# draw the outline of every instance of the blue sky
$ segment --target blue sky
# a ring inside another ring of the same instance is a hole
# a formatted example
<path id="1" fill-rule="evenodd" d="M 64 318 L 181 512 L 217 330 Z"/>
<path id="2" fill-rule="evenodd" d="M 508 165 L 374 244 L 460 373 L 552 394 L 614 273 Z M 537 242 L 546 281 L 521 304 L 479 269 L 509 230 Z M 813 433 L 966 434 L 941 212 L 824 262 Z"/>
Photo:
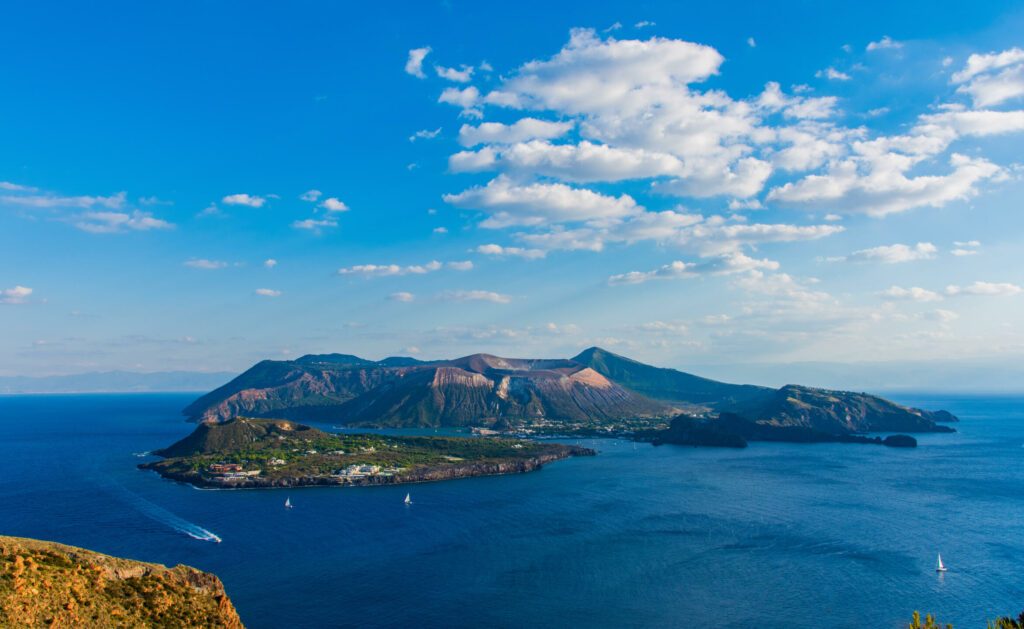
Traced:
<path id="1" fill-rule="evenodd" d="M 735 3 L 728 6 L 663 2 L 511 3 L 104 3 L 101 7 L 38 2 L 8 6 L 0 31 L 0 374 L 36 375 L 114 369 L 239 370 L 264 357 L 285 358 L 312 352 L 449 357 L 481 350 L 504 355 L 570 355 L 594 343 L 651 362 L 680 367 L 811 361 L 1017 361 L 1024 352 L 1020 141 L 1024 132 L 1024 14 L 1018 3 Z"/>

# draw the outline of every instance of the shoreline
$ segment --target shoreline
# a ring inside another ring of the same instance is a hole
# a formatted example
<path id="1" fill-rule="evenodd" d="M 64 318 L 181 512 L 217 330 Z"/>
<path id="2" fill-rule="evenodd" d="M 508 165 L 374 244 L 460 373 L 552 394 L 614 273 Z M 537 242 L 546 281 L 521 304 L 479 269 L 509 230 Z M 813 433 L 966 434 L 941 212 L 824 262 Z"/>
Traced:
<path id="1" fill-rule="evenodd" d="M 477 477 L 507 475 L 533 472 L 542 469 L 545 464 L 577 456 L 596 456 L 597 452 L 593 449 L 577 446 L 564 446 L 564 451 L 547 453 L 526 459 L 510 461 L 434 467 L 405 471 L 392 475 L 371 475 L 359 478 L 330 475 L 300 476 L 273 478 L 249 477 L 228 483 L 210 480 L 197 471 L 181 472 L 160 468 L 171 459 L 138 464 L 137 469 L 154 472 L 164 479 L 184 483 L 201 490 L 278 489 L 291 489 L 301 487 L 359 487 L 413 484 Z"/>

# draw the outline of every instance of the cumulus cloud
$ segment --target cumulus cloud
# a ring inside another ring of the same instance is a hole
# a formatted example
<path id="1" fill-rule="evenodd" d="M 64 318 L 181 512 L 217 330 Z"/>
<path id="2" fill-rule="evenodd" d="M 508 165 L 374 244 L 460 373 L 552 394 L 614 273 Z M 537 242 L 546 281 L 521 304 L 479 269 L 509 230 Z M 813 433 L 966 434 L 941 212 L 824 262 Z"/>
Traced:
<path id="1" fill-rule="evenodd" d="M 330 212 L 347 212 L 350 208 L 343 202 L 335 197 L 328 197 L 318 205 L 320 207 Z"/>
<path id="2" fill-rule="evenodd" d="M 282 292 L 278 290 L 266 288 L 257 288 L 254 292 L 257 296 L 275 298 L 281 296 Z"/>
<path id="3" fill-rule="evenodd" d="M 971 96 L 975 107 L 986 107 L 998 104 L 1024 95 L 1024 50 L 1015 47 L 1004 51 L 970 55 L 964 68 L 952 75 L 951 80 L 954 84 L 961 84 L 957 91 Z"/>
<path id="4" fill-rule="evenodd" d="M 728 275 L 763 270 L 769 270 L 773 271 L 779 269 L 779 262 L 767 259 L 756 259 L 741 253 L 737 252 L 701 262 L 693 262 L 675 261 L 653 270 L 644 272 L 636 271 L 612 276 L 608 278 L 608 283 L 614 285 L 643 283 L 652 280 L 675 279 L 686 279 L 696 277 L 703 274 L 714 275 Z"/>
<path id="5" fill-rule="evenodd" d="M 10 205 L 41 209 L 61 208 L 74 209 L 120 209 L 126 207 L 126 192 L 120 192 L 109 196 L 90 196 L 86 195 L 74 196 L 66 196 L 47 193 L 41 194 L 21 194 L 0 196 L 0 203 Z M 11 184 L 11 187 L 5 189 L 15 192 L 35 191 L 35 189 Z"/>
<path id="6" fill-rule="evenodd" d="M 624 217 L 643 210 L 629 195 L 609 196 L 585 189 L 574 188 L 560 183 L 535 183 L 520 185 L 502 174 L 484 186 L 474 187 L 457 194 L 448 194 L 443 197 L 445 201 L 457 207 L 482 211 L 491 215 L 481 226 L 492 228 L 505 227 L 517 225 L 537 225 L 549 222 L 571 222 Z"/>
<path id="7" fill-rule="evenodd" d="M 416 274 L 423 274 L 440 270 L 444 265 L 440 262 L 435 260 L 421 265 L 413 265 L 405 266 L 394 264 L 387 264 L 383 265 L 373 264 L 365 264 L 348 267 L 339 268 L 336 274 L 343 275 L 358 275 L 366 277 L 377 277 Z"/>
<path id="8" fill-rule="evenodd" d="M 363 264 L 338 269 L 337 274 L 342 275 L 357 275 L 365 277 L 379 277 L 409 275 L 420 275 L 437 271 L 446 268 L 457 271 L 468 271 L 474 268 L 472 261 L 452 261 L 445 263 L 435 260 L 424 264 L 412 265 L 405 266 L 396 264 Z"/>
<path id="9" fill-rule="evenodd" d="M 974 158 L 954 153 L 949 160 L 951 171 L 944 175 L 922 175 L 909 178 L 905 173 L 915 163 L 912 159 L 896 154 L 880 155 L 867 165 L 854 159 L 838 161 L 831 164 L 825 174 L 808 176 L 796 182 L 790 182 L 771 190 L 767 199 L 789 205 L 827 206 L 835 210 L 879 216 L 901 212 L 920 207 L 941 207 L 951 202 L 970 198 L 977 193 L 976 185 L 982 181 L 995 178 L 1005 173 L 1002 168 L 983 158 Z"/>
<path id="10" fill-rule="evenodd" d="M 263 265 L 265 268 L 272 269 L 278 265 L 278 260 L 271 258 L 264 260 Z"/>
<path id="11" fill-rule="evenodd" d="M 266 198 L 254 195 L 243 193 L 237 193 L 223 197 L 222 202 L 227 205 L 237 205 L 258 208 L 262 207 L 266 202 Z"/>
<path id="12" fill-rule="evenodd" d="M 815 76 L 819 78 L 825 78 L 829 80 L 844 81 L 849 81 L 852 77 L 848 74 L 840 71 L 831 66 L 823 70 L 816 72 Z"/>
<path id="13" fill-rule="evenodd" d="M 906 288 L 894 285 L 880 294 L 887 299 L 904 300 L 909 300 L 921 302 L 938 301 L 942 299 L 942 295 L 936 292 L 920 287 L 912 287 Z"/>
<path id="14" fill-rule="evenodd" d="M 866 49 L 869 52 L 890 49 L 899 49 L 903 47 L 903 43 L 894 40 L 887 35 L 885 35 L 880 40 L 871 42 L 867 44 Z"/>
<path id="15" fill-rule="evenodd" d="M 0 181 L 0 190 L 16 192 L 33 192 L 37 191 L 37 188 L 25 185 L 18 184 L 7 181 Z"/>
<path id="16" fill-rule="evenodd" d="M 969 241 L 954 241 L 955 248 L 951 250 L 951 254 L 958 257 L 962 257 L 976 255 L 980 252 L 981 242 L 976 240 L 971 240 Z"/>
<path id="17" fill-rule="evenodd" d="M 482 301 L 500 304 L 505 304 L 510 303 L 511 297 L 507 295 L 496 292 L 483 290 L 453 290 L 441 293 L 440 298 L 447 301 Z"/>
<path id="18" fill-rule="evenodd" d="M 479 246 L 474 250 L 478 253 L 490 256 L 497 256 L 520 257 L 526 259 L 536 259 L 545 257 L 545 251 L 538 249 L 530 249 L 519 247 L 508 247 L 495 244 L 485 244 Z"/>
<path id="19" fill-rule="evenodd" d="M 319 233 L 324 229 L 337 227 L 338 224 L 336 220 L 328 216 L 327 218 L 321 219 L 310 218 L 301 220 L 297 220 L 292 223 L 292 227 L 296 229 L 311 231 L 315 233 Z"/>
<path id="20" fill-rule="evenodd" d="M 214 270 L 228 267 L 228 263 L 223 261 L 206 259 L 201 258 L 199 259 L 194 258 L 186 261 L 183 264 L 188 267 L 197 269 L 208 270 Z"/>
<path id="21" fill-rule="evenodd" d="M 393 301 L 401 302 L 406 303 L 411 302 L 415 300 L 415 294 L 408 292 L 401 291 L 403 292 L 396 292 L 389 295 L 389 299 Z"/>
<path id="22" fill-rule="evenodd" d="M 319 190 L 315 189 L 311 189 L 302 194 L 299 198 L 304 201 L 311 202 L 315 202 L 321 197 L 323 193 Z"/>
<path id="23" fill-rule="evenodd" d="M 915 245 L 898 244 L 881 246 L 856 251 L 847 256 L 831 259 L 838 261 L 843 260 L 857 262 L 876 262 L 891 264 L 933 259 L 937 256 L 938 249 L 933 243 L 920 242 Z"/>
<path id="24" fill-rule="evenodd" d="M 477 126 L 463 125 L 459 132 L 459 142 L 464 146 L 473 146 L 484 143 L 505 144 L 511 144 L 536 139 L 546 140 L 561 137 L 574 128 L 574 122 L 566 122 L 548 121 L 530 117 L 525 117 L 510 125 L 494 122 L 481 123 Z"/>
<path id="25" fill-rule="evenodd" d="M 460 83 L 468 83 L 472 78 L 474 70 L 472 66 L 463 65 L 458 69 L 436 65 L 435 70 L 438 76 L 447 80 Z"/>
<path id="26" fill-rule="evenodd" d="M 150 213 L 135 210 L 130 213 L 122 212 L 87 212 L 77 215 L 74 220 L 74 226 L 83 231 L 91 233 L 122 233 L 132 231 L 166 230 L 175 228 L 173 224 L 161 219 L 156 218 Z"/>
<path id="27" fill-rule="evenodd" d="M 968 286 L 948 285 L 945 290 L 946 295 L 953 296 L 1010 296 L 1019 294 L 1024 290 L 1020 286 L 1010 283 L 997 283 L 981 281 L 976 281 Z"/>
<path id="28" fill-rule="evenodd" d="M 17 285 L 12 288 L 0 289 L 0 304 L 6 304 L 13 305 L 26 303 L 28 299 L 33 293 L 33 289 L 25 286 Z"/>
<path id="29" fill-rule="evenodd" d="M 434 130 L 422 129 L 409 136 L 409 141 L 414 142 L 420 139 L 432 139 L 437 137 L 441 133 L 442 129 L 441 127 Z"/>
<path id="30" fill-rule="evenodd" d="M 408 52 L 407 61 L 405 67 L 405 72 L 420 79 L 425 79 L 426 76 L 422 68 L 425 57 L 431 52 L 431 47 L 424 47 L 412 49 Z"/>

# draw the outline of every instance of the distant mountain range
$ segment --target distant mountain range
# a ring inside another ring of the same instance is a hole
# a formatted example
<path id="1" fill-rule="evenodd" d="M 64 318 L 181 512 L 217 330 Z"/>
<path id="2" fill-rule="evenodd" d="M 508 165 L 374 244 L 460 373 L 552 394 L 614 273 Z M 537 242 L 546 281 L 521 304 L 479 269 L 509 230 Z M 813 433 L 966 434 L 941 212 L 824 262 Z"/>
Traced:
<path id="1" fill-rule="evenodd" d="M 174 392 L 205 391 L 220 386 L 237 375 L 232 372 L 212 372 L 208 373 L 179 371 L 145 373 L 121 371 L 110 371 L 69 375 L 36 377 L 14 376 L 0 376 L 0 394 L 87 393 L 130 392 Z"/>
<path id="2" fill-rule="evenodd" d="M 711 416 L 729 412 L 761 425 L 802 427 L 832 434 L 873 431 L 929 432 L 950 430 L 937 422 L 956 421 L 951 414 L 907 408 L 872 395 L 788 385 L 779 389 L 724 383 L 672 369 L 653 367 L 594 346 L 569 359 L 510 359 L 480 353 L 452 360 L 423 361 L 407 357 L 391 357 L 377 362 L 345 354 L 307 355 L 293 361 L 262 361 L 221 387 L 199 398 L 183 411 L 193 421 L 222 422 L 238 416 L 287 418 L 366 426 L 415 427 L 466 426 L 510 428 L 547 422 L 579 428 L 641 423 L 658 424 L 681 414 Z"/>

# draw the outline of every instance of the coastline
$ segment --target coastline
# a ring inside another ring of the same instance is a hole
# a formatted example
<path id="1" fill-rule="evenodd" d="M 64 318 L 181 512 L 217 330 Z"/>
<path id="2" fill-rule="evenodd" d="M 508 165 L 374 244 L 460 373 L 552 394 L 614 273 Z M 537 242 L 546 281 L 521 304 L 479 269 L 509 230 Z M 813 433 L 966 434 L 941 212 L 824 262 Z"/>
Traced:
<path id="1" fill-rule="evenodd" d="M 281 489 L 303 487 L 360 487 L 424 483 L 475 477 L 505 475 L 533 472 L 552 462 L 576 456 L 595 456 L 598 452 L 589 448 L 565 445 L 561 450 L 518 460 L 416 468 L 389 475 L 371 475 L 360 477 L 346 477 L 334 475 L 309 475 L 276 477 L 272 478 L 258 476 L 242 478 L 229 482 L 213 481 L 197 471 L 180 472 L 169 468 L 170 459 L 139 464 L 139 469 L 155 472 L 165 479 L 185 483 L 199 489 L 224 490 L 251 489 Z"/>

